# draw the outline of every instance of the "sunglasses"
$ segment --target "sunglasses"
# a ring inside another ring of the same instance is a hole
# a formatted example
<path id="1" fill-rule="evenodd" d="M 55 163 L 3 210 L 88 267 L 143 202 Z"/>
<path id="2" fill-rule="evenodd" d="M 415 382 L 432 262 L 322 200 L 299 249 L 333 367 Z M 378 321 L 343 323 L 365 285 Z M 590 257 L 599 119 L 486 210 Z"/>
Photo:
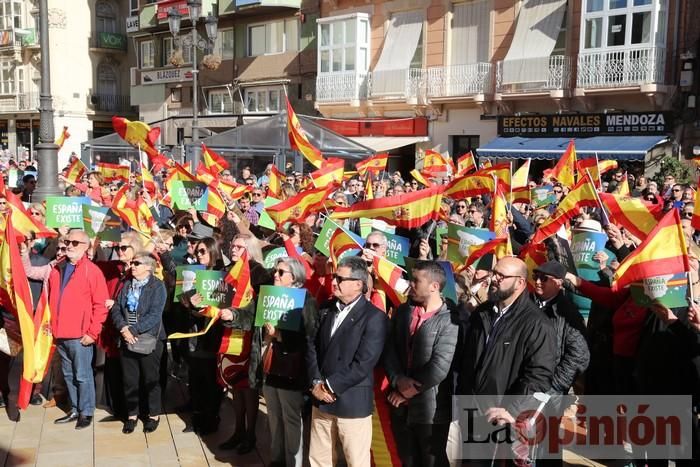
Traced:
<path id="1" fill-rule="evenodd" d="M 534 282 L 539 281 L 544 284 L 545 283 L 550 279 L 550 277 L 544 274 L 533 274 L 533 280 L 536 281 Z"/>
<path id="2" fill-rule="evenodd" d="M 343 277 L 336 274 L 335 275 L 334 273 L 333 278 L 338 284 L 340 284 L 346 281 L 352 281 L 361 280 L 361 279 L 349 277 Z"/>
<path id="3" fill-rule="evenodd" d="M 273 274 L 277 275 L 281 277 L 286 273 L 292 274 L 291 273 L 291 271 L 287 271 L 283 269 L 274 269 Z"/>
<path id="4" fill-rule="evenodd" d="M 411 186 L 416 186 L 419 184 L 417 182 L 413 182 L 412 181 Z"/>
<path id="5" fill-rule="evenodd" d="M 65 246 L 61 246 L 63 247 L 59 247 L 58 250 L 60 252 L 65 253 L 67 249 Z"/>
<path id="6" fill-rule="evenodd" d="M 30 211 L 30 214 L 33 216 L 42 216 L 42 214 L 40 212 L 36 211 Z"/>
<path id="7" fill-rule="evenodd" d="M 134 248 L 130 245 L 120 245 L 116 247 L 116 249 L 122 252 L 126 252 L 129 248 Z"/>
<path id="8" fill-rule="evenodd" d="M 368 242 L 364 245 L 370 249 L 376 249 L 382 246 L 383 246 L 383 244 L 371 242 Z"/>
<path id="9" fill-rule="evenodd" d="M 133 267 L 137 267 L 143 264 L 145 264 L 139 261 L 131 261 L 130 264 Z"/>
<path id="10" fill-rule="evenodd" d="M 562 190 L 554 190 L 553 191 L 555 194 L 559 194 L 563 192 Z"/>
<path id="11" fill-rule="evenodd" d="M 258 197 L 263 196 L 262 193 L 253 193 L 253 194 L 254 197 Z"/>
<path id="12" fill-rule="evenodd" d="M 196 250 L 196 254 L 199 256 L 203 256 L 207 254 L 208 254 L 207 250 L 203 248 L 201 248 Z"/>
<path id="13" fill-rule="evenodd" d="M 63 243 L 67 246 L 77 247 L 82 244 L 84 244 L 87 242 L 83 242 L 75 240 L 67 240 Z"/>
<path id="14" fill-rule="evenodd" d="M 467 209 L 467 207 L 463 205 L 459 205 L 458 204 L 457 209 Z"/>
<path id="15" fill-rule="evenodd" d="M 683 218 L 691 219 L 693 217 L 693 213 L 691 212 L 683 212 L 682 215 Z"/>
<path id="16" fill-rule="evenodd" d="M 116 187 L 112 187 L 111 186 L 110 191 L 115 192 L 116 192 L 120 189 Z"/>

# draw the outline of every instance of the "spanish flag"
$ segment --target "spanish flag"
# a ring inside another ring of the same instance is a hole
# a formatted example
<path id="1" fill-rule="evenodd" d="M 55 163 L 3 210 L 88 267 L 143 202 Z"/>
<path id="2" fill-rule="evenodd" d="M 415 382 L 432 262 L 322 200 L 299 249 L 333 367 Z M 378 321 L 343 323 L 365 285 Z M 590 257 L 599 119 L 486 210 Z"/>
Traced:
<path id="1" fill-rule="evenodd" d="M 549 170 L 544 170 L 544 177 L 550 179 L 555 179 L 564 186 L 571 188 L 575 185 L 576 161 L 576 153 L 574 141 L 572 139 L 568 145 L 566 150 L 561 158 L 554 168 Z"/>
<path id="2" fill-rule="evenodd" d="M 273 206 L 266 207 L 265 210 L 279 228 L 287 222 L 297 220 L 303 221 L 310 213 L 320 206 L 322 208 L 324 202 L 330 195 L 334 189 L 334 186 L 325 186 L 302 191 L 292 197 Z"/>
<path id="3" fill-rule="evenodd" d="M 36 238 L 45 238 L 54 237 L 58 235 L 56 231 L 47 227 L 32 217 L 24 206 L 20 198 L 9 190 L 5 190 L 5 197 L 13 217 L 13 230 L 28 238 L 33 233 Z"/>
<path id="4" fill-rule="evenodd" d="M 315 171 L 310 173 L 310 176 L 313 181 L 314 186 L 319 187 L 327 186 L 331 184 L 339 184 L 343 182 L 344 166 L 344 160 L 336 158 L 331 158 L 325 161 L 324 161 L 321 168 Z"/>
<path id="5" fill-rule="evenodd" d="M 246 194 L 251 192 L 255 189 L 251 186 L 250 186 L 222 180 L 218 180 L 216 184 L 212 184 L 218 189 L 225 193 L 229 197 L 231 201 L 235 201 L 241 198 Z"/>
<path id="6" fill-rule="evenodd" d="M 206 326 L 202 331 L 185 333 L 179 332 L 168 335 L 168 339 L 177 339 L 184 338 L 197 337 L 206 334 L 209 330 L 219 319 L 221 314 L 221 310 L 214 306 L 208 306 L 198 313 L 199 315 L 206 318 L 210 318 Z"/>
<path id="7" fill-rule="evenodd" d="M 386 171 L 386 168 L 388 160 L 388 154 L 384 153 L 380 153 L 382 154 L 377 154 L 365 160 L 360 162 L 355 165 L 360 175 L 364 176 L 368 171 L 372 173 L 378 173 L 382 171 Z"/>
<path id="8" fill-rule="evenodd" d="M 454 168 L 454 164 L 449 156 L 444 156 L 440 153 L 433 150 L 426 150 L 423 160 L 423 165 L 422 172 L 427 172 L 433 174 L 446 174 L 450 172 L 454 174 L 456 171 Z"/>
<path id="9" fill-rule="evenodd" d="M 512 186 L 514 190 L 518 188 L 527 187 L 531 162 L 532 159 L 527 159 L 525 163 L 520 167 L 516 171 L 513 175 L 511 180 Z"/>
<path id="10" fill-rule="evenodd" d="M 663 215 L 661 204 L 655 205 L 644 201 L 638 198 L 625 197 L 618 195 L 606 193 L 598 193 L 603 205 L 607 210 L 610 215 L 610 221 L 616 225 L 623 227 L 640 240 L 644 240 L 658 223 Z"/>
<path id="11" fill-rule="evenodd" d="M 168 171 L 168 174 L 164 183 L 168 191 L 172 190 L 172 181 L 198 181 L 197 177 L 193 175 L 184 167 L 175 161 Z"/>
<path id="12" fill-rule="evenodd" d="M 207 185 L 209 185 L 216 182 L 216 178 L 214 174 L 208 170 L 201 160 L 196 170 L 195 175 L 199 181 Z"/>
<path id="13" fill-rule="evenodd" d="M 509 242 L 507 238 L 501 237 L 486 242 L 482 244 L 471 248 L 469 256 L 466 261 L 464 265 L 463 269 L 468 267 L 481 258 L 487 254 L 494 252 L 497 248 L 506 246 Z"/>
<path id="14" fill-rule="evenodd" d="M 601 186 L 600 176 L 605 173 L 618 167 L 617 161 L 613 160 L 598 160 L 596 157 L 584 159 L 576 161 L 577 172 L 579 179 L 588 172 L 589 172 L 594 183 L 599 187 Z"/>
<path id="15" fill-rule="evenodd" d="M 145 164 L 141 163 L 141 171 L 142 185 L 148 192 L 151 196 L 155 196 L 157 189 L 155 181 L 152 174 L 146 166 Z"/>
<path id="16" fill-rule="evenodd" d="M 282 174 L 276 166 L 272 164 L 271 171 L 269 177 L 269 182 L 268 186 L 269 190 L 269 194 L 274 197 L 279 195 L 281 191 L 281 187 L 285 180 L 284 174 Z"/>
<path id="17" fill-rule="evenodd" d="M 431 220 L 437 220 L 440 215 L 441 202 L 444 186 L 436 186 L 422 190 L 390 197 L 358 202 L 349 207 L 338 207 L 331 215 L 332 219 L 366 218 L 379 219 L 396 226 L 410 229 L 419 227 Z"/>
<path id="18" fill-rule="evenodd" d="M 214 187 L 210 186 L 207 189 L 207 208 L 206 212 L 218 220 L 222 219 L 226 211 L 226 204 L 223 199 L 223 198 L 219 192 L 219 190 Z"/>
<path id="19" fill-rule="evenodd" d="M 130 168 L 127 166 L 123 166 L 115 164 L 101 162 L 96 164 L 96 168 L 99 173 L 101 173 L 106 183 L 110 183 L 114 181 L 121 181 L 125 183 L 129 181 L 130 172 Z"/>
<path id="20" fill-rule="evenodd" d="M 224 170 L 229 168 L 228 162 L 221 156 L 212 150 L 207 147 L 203 142 L 202 144 L 202 160 L 206 169 L 213 174 L 219 174 Z"/>
<path id="21" fill-rule="evenodd" d="M 580 213 L 580 208 L 585 206 L 590 207 L 595 207 L 599 206 L 598 197 L 590 176 L 585 175 L 571 191 L 562 200 L 555 211 L 538 229 L 533 237 L 532 242 L 538 243 L 555 234 L 559 228 L 571 219 Z"/>
<path id="22" fill-rule="evenodd" d="M 312 145 L 304 133 L 304 131 L 287 97 L 286 99 L 287 105 L 287 123 L 289 140 L 292 148 L 297 150 L 313 165 L 317 168 L 321 168 L 323 162 L 323 158 L 319 149 Z"/>
<path id="23" fill-rule="evenodd" d="M 695 230 L 700 230 L 700 188 L 695 193 L 695 199 L 693 216 L 691 221 L 691 225 Z"/>
<path id="24" fill-rule="evenodd" d="M 112 116 L 112 124 L 115 131 L 123 140 L 134 147 L 145 152 L 149 158 L 152 166 L 155 170 L 162 166 L 170 166 L 173 162 L 158 151 L 155 144 L 160 136 L 160 128 L 156 127 L 152 128 L 144 122 L 140 121 L 131 121 L 122 117 Z"/>
<path id="25" fill-rule="evenodd" d="M 220 354 L 231 355 L 236 356 L 247 355 L 250 351 L 252 331 L 245 331 L 241 329 L 228 328 L 224 328 L 221 343 L 218 352 Z"/>
<path id="26" fill-rule="evenodd" d="M 373 268 L 378 280 L 375 287 L 383 290 L 396 308 L 407 300 L 407 283 L 403 277 L 403 270 L 398 266 L 383 257 L 376 255 L 373 259 Z"/>
<path id="27" fill-rule="evenodd" d="M 505 191 L 509 191 L 511 187 L 511 166 L 508 162 L 495 165 L 491 165 L 476 172 L 472 175 L 480 176 L 485 175 L 490 176 L 496 179 L 499 186 Z"/>
<path id="28" fill-rule="evenodd" d="M 522 203 L 531 204 L 531 191 L 528 186 L 523 186 L 525 187 L 513 188 L 509 194 L 505 194 L 510 203 Z"/>
<path id="29" fill-rule="evenodd" d="M 528 270 L 528 284 L 533 289 L 535 285 L 532 279 L 532 275 L 535 269 L 547 261 L 547 257 L 546 246 L 542 243 L 528 242 L 521 250 L 518 257 L 525 262 Z"/>
<path id="30" fill-rule="evenodd" d="M 80 181 L 83 176 L 87 170 L 87 168 L 83 162 L 77 157 L 69 166 L 67 172 L 65 176 L 66 180 L 74 184 Z"/>
<path id="31" fill-rule="evenodd" d="M 457 170 L 456 177 L 462 176 L 474 171 L 477 169 L 475 160 L 472 152 L 470 151 L 460 157 L 457 162 Z"/>
<path id="32" fill-rule="evenodd" d="M 330 239 L 329 244 L 330 259 L 331 259 L 334 269 L 337 268 L 338 260 L 343 253 L 350 250 L 362 250 L 362 246 L 357 243 L 354 238 L 341 227 L 338 227 L 333 233 Z"/>
<path id="33" fill-rule="evenodd" d="M 423 176 L 423 174 L 416 169 L 412 169 L 410 173 L 413 178 L 424 186 L 429 187 L 433 185 Z"/>
<path id="34" fill-rule="evenodd" d="M 495 188 L 495 185 L 493 177 L 489 175 L 482 175 L 470 174 L 455 179 L 449 184 L 445 190 L 444 195 L 456 199 L 463 199 L 494 192 Z"/>
<path id="35" fill-rule="evenodd" d="M 687 253 L 687 247 L 678 210 L 672 208 L 660 221 L 643 242 L 629 255 L 623 260 L 613 276 L 612 289 L 618 290 L 628 286 L 632 283 L 646 278 L 658 276 L 662 274 L 675 274 L 689 271 L 689 263 Z"/>
<path id="36" fill-rule="evenodd" d="M 59 146 L 59 150 L 62 148 L 65 142 L 70 136 L 68 132 L 68 127 L 64 126 L 62 131 L 58 138 L 55 140 L 55 144 Z"/>
<path id="37" fill-rule="evenodd" d="M 504 243 L 498 244 L 496 248 L 496 256 L 498 260 L 506 256 L 512 256 L 513 254 L 508 225 L 508 209 L 503 192 L 498 187 L 493 198 L 490 229 L 495 233 L 496 238 L 502 238 L 507 241 Z"/>
<path id="38" fill-rule="evenodd" d="M 365 186 L 364 197 L 365 200 L 369 200 L 374 199 L 373 185 L 373 181 L 371 175 L 366 176 Z"/>
<path id="39" fill-rule="evenodd" d="M 235 293 L 233 297 L 231 306 L 234 308 L 242 308 L 248 306 L 252 301 L 254 297 L 254 291 L 251 282 L 251 278 L 247 250 L 243 255 L 231 268 L 228 273 L 224 278 L 225 282 L 235 289 Z"/>
<path id="40" fill-rule="evenodd" d="M 630 197 L 631 193 L 628 180 L 627 173 L 625 172 L 623 180 L 620 182 L 617 188 L 617 194 L 624 197 Z"/>

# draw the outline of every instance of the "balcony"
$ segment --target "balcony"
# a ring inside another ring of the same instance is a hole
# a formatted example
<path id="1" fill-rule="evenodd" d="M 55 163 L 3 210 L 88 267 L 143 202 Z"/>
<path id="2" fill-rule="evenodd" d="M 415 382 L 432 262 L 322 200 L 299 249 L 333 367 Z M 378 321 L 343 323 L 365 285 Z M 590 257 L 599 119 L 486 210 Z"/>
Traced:
<path id="1" fill-rule="evenodd" d="M 97 35 L 90 38 L 90 49 L 97 51 L 125 53 L 127 50 L 127 38 L 125 35 L 105 32 L 99 32 Z"/>
<path id="2" fill-rule="evenodd" d="M 374 70 L 371 77 L 370 98 L 380 100 L 404 100 L 410 104 L 417 104 L 419 100 L 425 101 L 426 96 L 427 70 L 420 68 L 408 68 L 410 69 L 392 70 Z"/>
<path id="3" fill-rule="evenodd" d="M 427 97 L 434 98 L 464 97 L 488 94 L 492 92 L 492 63 L 476 63 L 474 64 L 456 65 L 440 67 L 432 67 L 427 70 Z"/>
<path id="4" fill-rule="evenodd" d="M 594 52 L 583 52 L 579 54 L 577 68 L 577 88 L 606 88 L 639 87 L 652 84 L 664 84 L 664 79 L 666 52 L 664 48 L 658 47 L 645 47 L 610 51 Z"/>
<path id="5" fill-rule="evenodd" d="M 547 57 L 542 57 L 513 60 L 502 60 L 497 62 L 496 79 L 496 93 L 501 94 L 529 94 L 544 93 L 557 94 L 557 91 L 562 91 L 570 88 L 571 74 L 571 60 L 569 56 L 554 55 Z"/>
<path id="6" fill-rule="evenodd" d="M 346 72 L 318 73 L 316 80 L 316 100 L 320 103 L 348 102 L 355 103 L 360 100 L 366 100 L 368 96 L 370 77 L 370 73 L 366 72 L 359 73 L 351 71 Z"/>
<path id="7" fill-rule="evenodd" d="M 13 96 L 6 96 L 0 97 L 0 112 L 10 112 L 33 111 L 38 111 L 39 101 L 39 96 L 35 94 L 24 93 L 22 94 L 17 94 Z"/>
<path id="8" fill-rule="evenodd" d="M 131 106 L 130 100 L 130 96 L 126 95 L 91 94 L 89 97 L 89 107 L 95 111 L 112 112 L 134 112 L 135 108 Z"/>
<path id="9" fill-rule="evenodd" d="M 22 45 L 21 39 L 15 35 L 15 31 L 10 29 L 11 30 L 0 30 L 0 52 L 8 51 L 8 50 L 13 52 Z"/>

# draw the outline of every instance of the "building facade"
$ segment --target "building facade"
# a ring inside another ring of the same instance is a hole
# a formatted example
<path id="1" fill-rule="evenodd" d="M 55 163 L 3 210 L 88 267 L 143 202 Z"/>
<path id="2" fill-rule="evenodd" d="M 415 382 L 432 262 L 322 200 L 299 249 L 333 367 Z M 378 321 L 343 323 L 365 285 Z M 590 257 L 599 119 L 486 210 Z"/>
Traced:
<path id="1" fill-rule="evenodd" d="M 55 125 L 57 136 L 66 125 L 70 135 L 59 155 L 59 165 L 65 164 L 71 151 L 79 152 L 80 143 L 95 136 L 111 133 L 111 116 L 116 114 L 135 115 L 129 101 L 129 71 L 134 59 L 128 50 L 123 18 L 127 12 L 127 0 L 49 0 L 50 65 Z M 28 156 L 38 142 L 39 126 L 38 102 L 41 83 L 38 10 L 38 1 L 22 0 L 1 0 L 0 5 L 0 145 L 12 155 Z"/>

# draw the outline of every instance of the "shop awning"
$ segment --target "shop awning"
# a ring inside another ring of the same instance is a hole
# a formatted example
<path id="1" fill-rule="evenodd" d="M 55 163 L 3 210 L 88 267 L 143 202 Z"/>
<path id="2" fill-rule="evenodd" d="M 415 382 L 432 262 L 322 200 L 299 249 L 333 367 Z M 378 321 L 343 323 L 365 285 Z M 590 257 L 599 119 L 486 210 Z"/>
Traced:
<path id="1" fill-rule="evenodd" d="M 428 141 L 431 139 L 426 136 L 412 136 L 410 137 L 347 137 L 350 139 L 363 146 L 370 148 L 379 153 L 406 146 Z"/>
<path id="2" fill-rule="evenodd" d="M 587 157 L 597 155 L 599 159 L 633 160 L 643 160 L 649 150 L 668 139 L 666 136 L 598 136 L 586 138 L 579 138 L 575 139 L 577 155 Z M 536 138 L 514 137 L 497 137 L 477 150 L 480 157 L 499 158 L 522 159 L 530 158 L 546 160 L 561 158 L 570 140 L 569 138 Z"/>

